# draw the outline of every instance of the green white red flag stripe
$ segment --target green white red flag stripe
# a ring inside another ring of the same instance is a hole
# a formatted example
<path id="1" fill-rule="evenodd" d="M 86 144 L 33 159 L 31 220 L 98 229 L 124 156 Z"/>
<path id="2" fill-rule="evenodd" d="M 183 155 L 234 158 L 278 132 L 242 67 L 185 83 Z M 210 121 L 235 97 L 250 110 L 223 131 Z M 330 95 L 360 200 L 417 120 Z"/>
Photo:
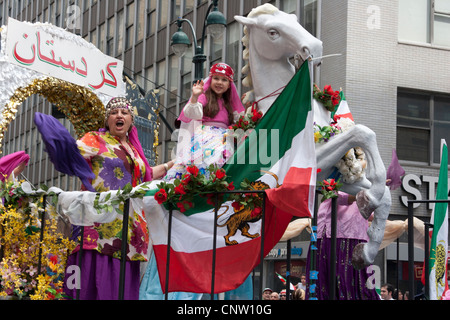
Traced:
<path id="1" fill-rule="evenodd" d="M 448 288 L 447 273 L 448 245 L 448 203 L 435 203 L 430 221 L 433 225 L 433 230 L 431 238 L 430 247 L 429 274 L 430 300 L 440 300 Z M 445 140 L 441 140 L 441 160 L 438 184 L 436 195 L 436 200 L 448 200 L 448 148 Z"/>
<path id="2" fill-rule="evenodd" d="M 336 111 L 337 112 L 332 113 L 331 117 L 332 117 L 334 121 L 336 121 L 341 118 L 347 118 L 353 121 L 354 121 L 354 119 L 351 112 L 347 101 L 343 91 L 341 89 L 340 93 L 341 101 Z"/>

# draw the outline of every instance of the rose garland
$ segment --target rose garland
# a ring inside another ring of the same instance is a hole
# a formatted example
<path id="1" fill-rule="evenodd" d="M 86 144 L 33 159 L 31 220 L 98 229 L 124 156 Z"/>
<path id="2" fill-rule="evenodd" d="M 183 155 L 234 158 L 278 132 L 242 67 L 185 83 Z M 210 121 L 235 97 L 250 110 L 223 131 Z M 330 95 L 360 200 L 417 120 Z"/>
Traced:
<path id="1" fill-rule="evenodd" d="M 341 184 L 340 179 L 336 181 L 335 179 L 326 179 L 318 183 L 321 190 L 323 196 L 322 201 L 332 198 L 337 198 L 339 189 L 342 187 L 342 182 Z"/>
<path id="2" fill-rule="evenodd" d="M 177 209 L 183 213 L 194 207 L 194 197 L 197 195 L 207 198 L 207 203 L 214 206 L 215 202 L 214 198 L 216 192 L 230 191 L 234 190 L 235 187 L 232 182 L 227 182 L 226 180 L 227 176 L 225 170 L 216 166 L 218 165 L 211 165 L 207 168 L 210 174 L 208 179 L 200 172 L 199 168 L 194 165 L 187 166 L 187 173 L 183 174 L 181 179 L 175 179 L 173 183 L 162 182 L 156 186 L 160 189 L 154 196 L 158 204 L 164 204 L 169 209 Z"/>
<path id="3" fill-rule="evenodd" d="M 241 129 L 245 131 L 249 129 L 254 129 L 259 122 L 263 115 L 261 111 L 256 110 L 256 107 L 253 105 L 250 110 L 250 112 L 247 112 L 240 116 L 239 120 L 236 123 L 229 127 L 229 129 L 238 130 L 236 129 Z"/>
<path id="4" fill-rule="evenodd" d="M 323 91 L 319 89 L 319 88 L 315 83 L 314 85 L 313 92 L 313 96 L 317 101 L 321 102 L 326 109 L 331 112 L 335 112 L 336 111 L 336 107 L 340 105 L 341 100 L 340 93 L 339 91 L 334 91 L 330 85 L 326 85 L 323 90 Z"/>

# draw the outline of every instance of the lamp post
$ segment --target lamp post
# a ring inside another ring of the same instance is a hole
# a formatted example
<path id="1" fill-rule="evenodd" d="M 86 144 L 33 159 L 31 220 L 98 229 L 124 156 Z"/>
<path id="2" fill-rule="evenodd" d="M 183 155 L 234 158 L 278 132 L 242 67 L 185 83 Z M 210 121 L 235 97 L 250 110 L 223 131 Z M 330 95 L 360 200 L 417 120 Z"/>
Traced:
<path id="1" fill-rule="evenodd" d="M 199 46 L 195 44 L 195 52 L 192 61 L 195 64 L 194 83 L 204 78 L 203 71 L 204 67 L 204 63 L 206 60 L 206 56 L 204 53 L 204 43 L 206 30 L 207 28 L 212 37 L 219 37 L 223 32 L 226 26 L 226 20 L 223 14 L 218 9 L 218 0 L 213 0 L 213 1 L 208 8 L 205 18 L 202 32 L 201 45 Z M 192 32 L 195 43 L 197 42 L 197 38 L 195 30 L 192 24 L 189 20 L 180 17 L 177 22 L 178 27 L 178 31 L 173 34 L 171 40 L 171 46 L 174 52 L 178 57 L 182 57 L 191 43 L 185 32 L 183 32 L 182 27 L 183 22 L 187 22 Z"/>

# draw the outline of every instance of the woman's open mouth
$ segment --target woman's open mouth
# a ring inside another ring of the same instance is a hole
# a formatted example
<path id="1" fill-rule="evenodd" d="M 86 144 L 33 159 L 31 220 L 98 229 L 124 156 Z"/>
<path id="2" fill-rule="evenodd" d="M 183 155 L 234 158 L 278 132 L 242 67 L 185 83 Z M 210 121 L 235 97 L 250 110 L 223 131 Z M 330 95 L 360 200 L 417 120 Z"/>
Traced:
<path id="1" fill-rule="evenodd" d="M 116 123 L 116 127 L 119 129 L 123 128 L 124 124 L 124 121 L 120 120 L 119 119 Z"/>

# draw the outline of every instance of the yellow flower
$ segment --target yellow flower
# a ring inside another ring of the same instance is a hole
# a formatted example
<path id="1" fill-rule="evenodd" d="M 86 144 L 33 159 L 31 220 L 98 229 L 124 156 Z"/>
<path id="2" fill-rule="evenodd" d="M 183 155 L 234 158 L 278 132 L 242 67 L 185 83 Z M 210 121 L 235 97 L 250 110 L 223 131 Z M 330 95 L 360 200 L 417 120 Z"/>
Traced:
<path id="1" fill-rule="evenodd" d="M 318 131 L 317 130 L 314 134 L 314 139 L 316 144 L 322 137 L 321 133 Z"/>

